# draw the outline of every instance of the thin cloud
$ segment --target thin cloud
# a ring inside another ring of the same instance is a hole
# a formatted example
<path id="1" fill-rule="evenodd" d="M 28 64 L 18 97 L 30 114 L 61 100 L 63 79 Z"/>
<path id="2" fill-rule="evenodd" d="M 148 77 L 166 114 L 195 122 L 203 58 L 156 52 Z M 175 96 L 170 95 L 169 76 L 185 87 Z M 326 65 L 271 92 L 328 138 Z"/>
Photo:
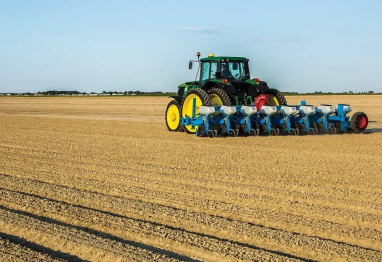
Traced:
<path id="1" fill-rule="evenodd" d="M 218 30 L 209 28 L 197 27 L 185 27 L 187 28 L 182 28 L 174 29 L 174 31 L 178 31 L 195 32 L 207 34 L 216 34 L 221 33 Z"/>
<path id="2" fill-rule="evenodd" d="M 249 40 L 259 42 L 300 42 L 303 41 L 299 38 L 249 38 Z"/>

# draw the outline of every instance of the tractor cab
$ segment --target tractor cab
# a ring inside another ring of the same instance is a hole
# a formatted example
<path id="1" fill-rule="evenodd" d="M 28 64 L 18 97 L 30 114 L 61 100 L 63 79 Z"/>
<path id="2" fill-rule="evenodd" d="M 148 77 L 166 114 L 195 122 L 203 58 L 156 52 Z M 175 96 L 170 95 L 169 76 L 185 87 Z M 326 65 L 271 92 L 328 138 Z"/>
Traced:
<path id="1" fill-rule="evenodd" d="M 248 63 L 249 60 L 243 57 L 216 57 L 212 54 L 205 58 L 200 60 L 201 71 L 200 78 L 200 82 L 204 82 L 215 79 L 226 79 L 230 82 L 235 82 L 244 81 L 250 78 Z"/>

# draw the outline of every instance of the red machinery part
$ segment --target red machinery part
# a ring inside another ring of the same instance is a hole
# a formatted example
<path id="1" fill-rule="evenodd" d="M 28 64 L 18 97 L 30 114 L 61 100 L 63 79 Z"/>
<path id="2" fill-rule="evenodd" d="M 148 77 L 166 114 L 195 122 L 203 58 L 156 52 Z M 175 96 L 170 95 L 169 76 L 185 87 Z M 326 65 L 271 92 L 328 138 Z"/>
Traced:
<path id="1" fill-rule="evenodd" d="M 357 112 L 353 114 L 350 120 L 350 126 L 351 130 L 355 133 L 361 133 L 367 128 L 368 124 L 368 118 L 366 114 L 362 112 Z"/>
<path id="2" fill-rule="evenodd" d="M 361 115 L 359 116 L 358 116 L 356 121 L 358 128 L 363 129 L 365 128 L 368 122 L 366 116 L 362 115 Z"/>
<path id="3" fill-rule="evenodd" d="M 262 94 L 260 95 L 255 98 L 255 102 L 254 102 L 258 112 L 262 111 L 261 110 L 261 107 L 266 104 L 268 104 L 268 95 Z"/>

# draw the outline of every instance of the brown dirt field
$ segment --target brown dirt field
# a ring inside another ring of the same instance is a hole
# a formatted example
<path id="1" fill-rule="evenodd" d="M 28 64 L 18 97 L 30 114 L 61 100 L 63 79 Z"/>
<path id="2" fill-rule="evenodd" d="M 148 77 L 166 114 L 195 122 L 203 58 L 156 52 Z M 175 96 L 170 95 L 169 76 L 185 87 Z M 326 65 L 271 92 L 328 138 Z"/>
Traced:
<path id="1" fill-rule="evenodd" d="M 287 96 L 288 104 L 298 104 L 303 98 L 311 104 L 347 102 L 353 106 L 353 112 L 364 111 L 369 117 L 370 123 L 366 134 L 302 136 L 215 138 L 201 138 L 181 132 L 168 132 L 164 122 L 164 110 L 170 99 L 163 97 L 0 97 L 0 259 L 14 261 L 36 260 L 143 261 L 195 260 L 199 261 L 308 260 L 381 261 L 382 255 L 382 96 Z"/>

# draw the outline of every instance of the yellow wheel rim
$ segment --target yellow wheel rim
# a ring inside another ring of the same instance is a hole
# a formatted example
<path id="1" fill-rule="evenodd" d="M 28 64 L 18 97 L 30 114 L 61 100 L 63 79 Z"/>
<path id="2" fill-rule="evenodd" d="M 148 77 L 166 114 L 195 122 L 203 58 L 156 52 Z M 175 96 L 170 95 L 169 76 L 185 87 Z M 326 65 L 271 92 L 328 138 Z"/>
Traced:
<path id="1" fill-rule="evenodd" d="M 219 106 L 223 105 L 223 103 L 221 99 L 218 95 L 214 94 L 209 94 L 209 98 L 211 102 L 211 105 L 214 106 Z M 215 116 L 219 114 L 219 113 L 220 112 L 216 112 L 211 115 Z"/>
<path id="2" fill-rule="evenodd" d="M 198 95 L 194 94 L 189 94 L 185 99 L 183 103 L 182 112 L 182 116 L 183 118 L 187 116 L 192 117 L 193 100 L 195 97 L 196 101 L 195 114 L 197 114 L 199 113 L 199 109 L 203 104 L 201 99 Z M 185 127 L 189 132 L 194 133 L 195 133 L 197 129 L 194 126 L 194 128 L 190 125 L 185 125 Z"/>
<path id="3" fill-rule="evenodd" d="M 219 106 L 223 105 L 223 103 L 221 99 L 218 95 L 214 94 L 209 94 L 209 98 L 211 102 L 211 105 L 214 106 Z"/>
<path id="4" fill-rule="evenodd" d="M 166 119 L 168 126 L 171 130 L 175 130 L 178 128 L 180 121 L 180 114 L 179 109 L 175 104 L 171 104 L 173 105 L 170 105 L 167 111 Z"/>
<path id="5" fill-rule="evenodd" d="M 270 94 L 266 94 L 268 95 L 268 103 L 269 105 L 278 106 L 279 104 L 279 103 L 276 97 Z"/>

